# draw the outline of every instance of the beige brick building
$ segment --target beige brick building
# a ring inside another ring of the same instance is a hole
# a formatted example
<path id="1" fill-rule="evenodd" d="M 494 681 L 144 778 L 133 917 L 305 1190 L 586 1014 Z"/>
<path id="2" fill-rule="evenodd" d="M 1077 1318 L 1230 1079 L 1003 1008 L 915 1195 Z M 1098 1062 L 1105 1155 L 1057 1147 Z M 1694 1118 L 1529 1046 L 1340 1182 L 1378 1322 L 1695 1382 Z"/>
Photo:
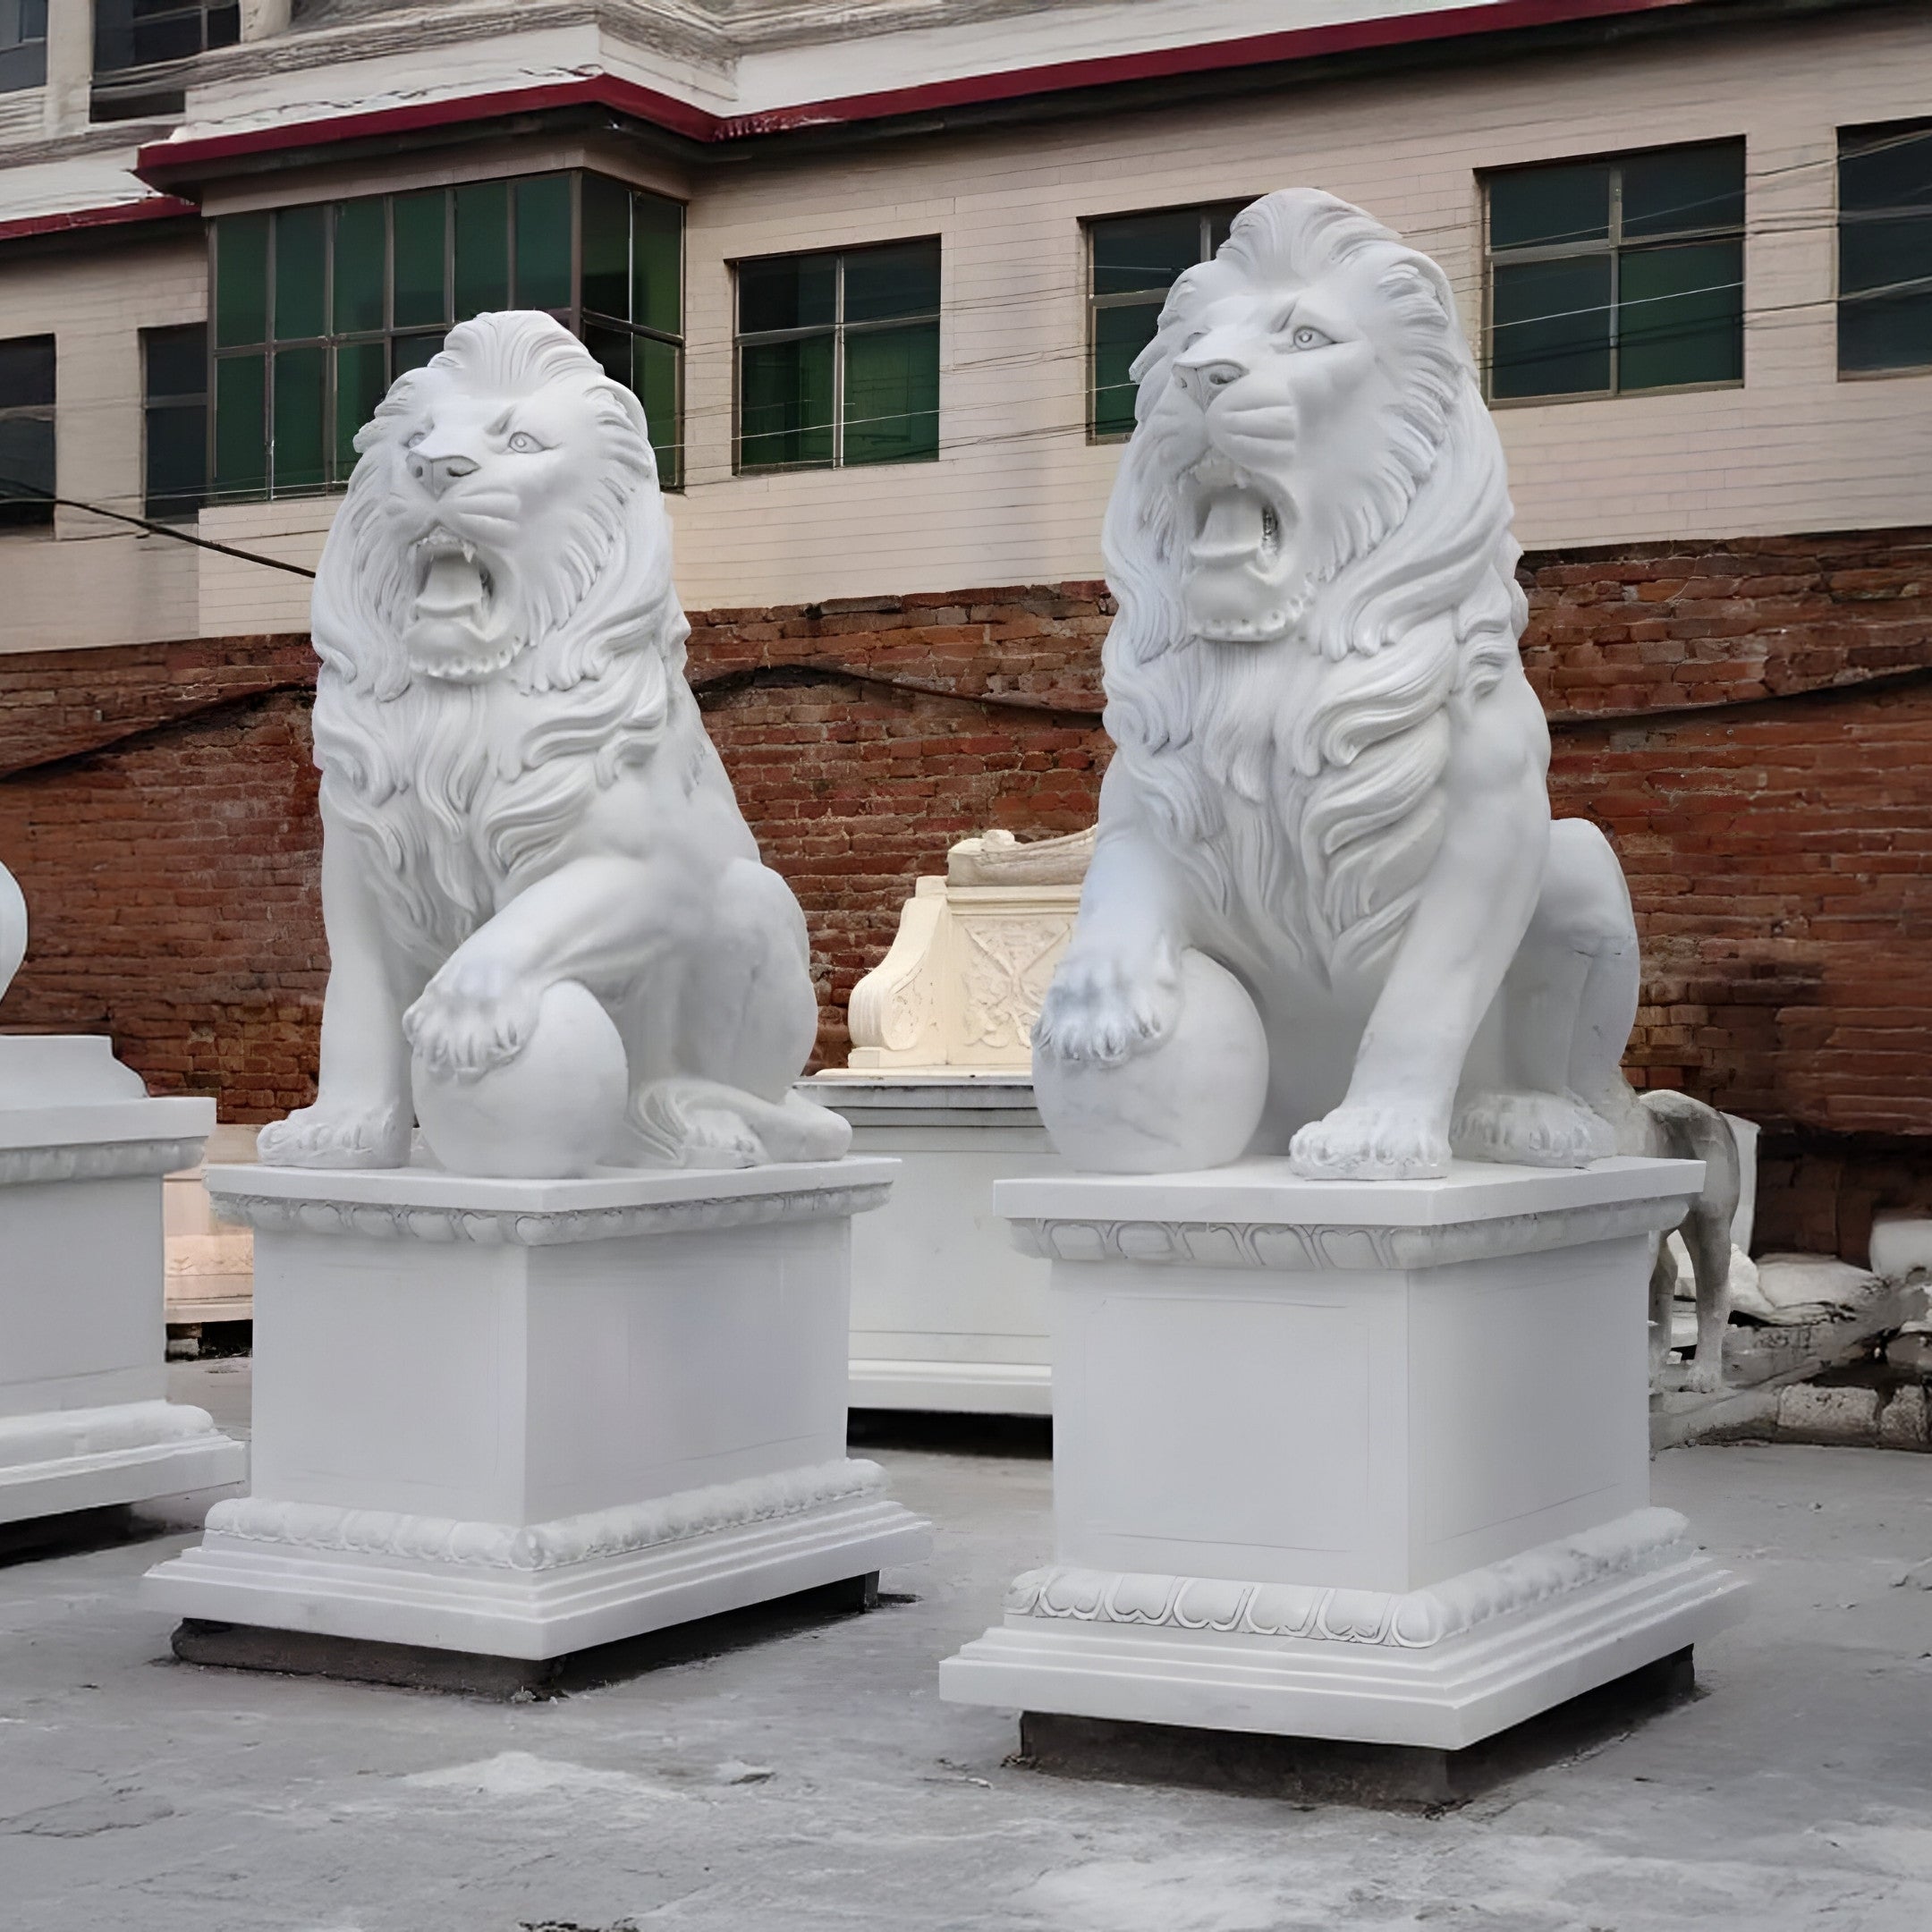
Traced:
<path id="1" fill-rule="evenodd" d="M 1637 1063 L 1766 1119 L 1772 1157 L 1839 1216 L 1847 1160 L 1885 1198 L 1921 1185 L 1932 1112 L 1925 1041 L 1922 772 L 1932 462 L 1932 14 L 1901 0 L 887 0 L 783 5 L 753 0 L 190 0 L 134 17 L 124 0 L 0 0 L 0 469 L 43 466 L 1 513 L 0 820 L 67 966 L 21 981 L 30 1022 L 93 1014 L 133 1029 L 139 953 L 96 983 L 100 932 L 62 877 L 56 772 L 116 758 L 131 785 L 193 786 L 188 741 L 285 692 L 292 768 L 303 742 L 299 638 L 350 418 L 476 295 L 554 308 L 644 391 L 668 472 L 683 600 L 700 617 L 693 670 L 767 848 L 801 886 L 820 941 L 831 1050 L 852 976 L 883 950 L 905 880 L 978 819 L 1072 830 L 1092 788 L 1099 520 L 1115 462 L 1121 372 L 1170 275 L 1210 245 L 1230 204 L 1295 182 L 1357 199 L 1445 262 L 1493 389 L 1535 589 L 1530 654 L 1558 731 L 1557 786 L 1621 839 L 1658 979 Z M 201 995 L 231 1058 L 270 1007 L 299 1035 L 315 990 L 242 937 Z M 1666 777 L 1737 755 L 1731 806 L 1785 827 L 1749 861 Z M 1764 760 L 1752 735 L 1847 753 L 1843 782 Z M 1890 747 L 1855 826 L 1824 808 L 1880 737 Z M 191 1084 L 230 1078 L 215 1062 L 154 1048 L 153 1065 Z M 1857 1208 L 1843 1232 L 1792 1227 L 1813 1245 L 1858 1246 Z M 803 786 L 803 805 L 762 776 L 767 756 Z M 1818 890 L 1816 852 L 1853 883 Z M 233 1093 L 283 1093 L 258 1066 Z M 199 537 L 199 548 L 100 511 Z"/>

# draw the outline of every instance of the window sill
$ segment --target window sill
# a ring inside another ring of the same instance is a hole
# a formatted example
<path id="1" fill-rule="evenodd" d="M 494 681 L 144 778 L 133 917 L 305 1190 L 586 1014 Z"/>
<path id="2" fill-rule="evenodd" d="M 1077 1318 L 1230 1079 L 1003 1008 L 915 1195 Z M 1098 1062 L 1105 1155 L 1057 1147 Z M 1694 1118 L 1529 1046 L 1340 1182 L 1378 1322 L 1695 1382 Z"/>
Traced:
<path id="1" fill-rule="evenodd" d="M 1878 369 L 1848 370 L 1841 368 L 1835 372 L 1840 382 L 1881 381 L 1932 375 L 1932 361 Z"/>
<path id="2" fill-rule="evenodd" d="M 1486 405 L 1494 412 L 1590 402 L 1634 401 L 1738 390 L 1748 386 L 1743 379 L 1717 382 L 1622 390 L 1570 393 L 1540 396 L 1502 398 L 1485 396 Z"/>

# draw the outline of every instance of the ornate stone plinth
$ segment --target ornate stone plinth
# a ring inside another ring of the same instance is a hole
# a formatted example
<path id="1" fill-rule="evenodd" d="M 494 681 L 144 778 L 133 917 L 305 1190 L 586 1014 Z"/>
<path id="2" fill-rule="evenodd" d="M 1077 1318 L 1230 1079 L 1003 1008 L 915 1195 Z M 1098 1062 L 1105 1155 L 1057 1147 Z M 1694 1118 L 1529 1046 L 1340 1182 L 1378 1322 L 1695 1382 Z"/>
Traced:
<path id="1" fill-rule="evenodd" d="M 1178 1177 L 1082 1176 L 1002 1182 L 995 1195 L 1022 1250 L 1052 1261 L 1055 1561 L 1013 1583 L 1003 1623 L 941 1665 L 942 1695 L 955 1701 L 1169 1725 L 1457 1749 L 1692 1645 L 1740 1614 L 1742 1585 L 1686 1545 L 1682 1518 L 1648 1504 L 1646 1298 L 1652 1236 L 1679 1219 L 1701 1175 L 1699 1163 L 1618 1158 L 1571 1173 L 1459 1163 L 1445 1180 L 1411 1182 L 1308 1182 L 1269 1160 Z"/>
<path id="2" fill-rule="evenodd" d="M 234 1484 L 245 1474 L 246 1450 L 217 1431 L 204 1410 L 165 1401 L 162 1176 L 195 1162 L 216 1116 L 212 1100 L 183 1097 L 149 1098 L 139 1076 L 115 1062 L 105 1037 L 0 1037 L 0 1524 Z"/>
<path id="3" fill-rule="evenodd" d="M 853 1159 L 719 1172 L 661 1171 L 564 1181 L 479 1180 L 417 1169 L 338 1174 L 258 1167 L 210 1168 L 206 1178 L 219 1213 L 256 1230 L 254 1494 L 214 1510 L 202 1544 L 148 1573 L 146 1600 L 183 1617 L 512 1658 L 545 1659 L 918 1560 L 928 1547 L 928 1527 L 885 1497 L 877 1467 L 844 1457 L 851 1216 L 886 1199 L 894 1163 Z"/>

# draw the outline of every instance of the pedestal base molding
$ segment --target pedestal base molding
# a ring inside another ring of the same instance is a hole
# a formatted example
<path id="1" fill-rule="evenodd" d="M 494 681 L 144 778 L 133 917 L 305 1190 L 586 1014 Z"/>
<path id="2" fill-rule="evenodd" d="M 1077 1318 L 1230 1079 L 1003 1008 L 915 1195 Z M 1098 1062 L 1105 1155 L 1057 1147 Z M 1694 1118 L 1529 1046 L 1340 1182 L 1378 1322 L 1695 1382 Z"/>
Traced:
<path id="1" fill-rule="evenodd" d="M 184 1617 L 529 1659 L 547 1659 L 921 1559 L 930 1545 L 928 1526 L 882 1495 L 883 1472 L 871 1463 L 851 1462 L 773 1475 L 535 1526 L 470 1522 L 249 1498 L 216 1505 L 201 1544 L 149 1572 L 142 1588 L 149 1604 Z"/>
<path id="2" fill-rule="evenodd" d="M 1425 1589 L 1402 1595 L 1052 1570 L 1017 1579 L 1004 1622 L 941 1665 L 941 1694 L 949 1700 L 1143 1723 L 1456 1750 L 1699 1642 L 1742 1616 L 1743 1583 L 1682 1545 L 1682 1519 L 1665 1510 L 1643 1510 L 1589 1535 L 1544 1546 Z"/>
<path id="3" fill-rule="evenodd" d="M 245 1479 L 248 1455 L 244 1445 L 219 1433 L 205 1410 L 155 1400 L 0 1418 L 0 1523 L 233 1485 Z"/>

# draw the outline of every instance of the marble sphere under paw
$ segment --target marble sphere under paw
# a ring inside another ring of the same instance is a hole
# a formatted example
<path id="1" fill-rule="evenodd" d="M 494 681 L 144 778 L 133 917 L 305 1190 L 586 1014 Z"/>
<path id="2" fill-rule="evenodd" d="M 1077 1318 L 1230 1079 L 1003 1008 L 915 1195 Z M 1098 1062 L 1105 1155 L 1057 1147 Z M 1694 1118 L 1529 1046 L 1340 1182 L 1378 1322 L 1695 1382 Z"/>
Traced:
<path id="1" fill-rule="evenodd" d="M 1036 1049 L 1034 1063 L 1035 1100 L 1055 1149 L 1079 1171 L 1166 1174 L 1223 1165 L 1241 1157 L 1259 1125 L 1267 1094 L 1269 1062 L 1266 1035 L 1253 1000 L 1235 976 L 1207 955 L 1191 949 L 1182 955 L 1178 1019 L 1165 1039 L 1117 1064 L 1076 1063 Z"/>
<path id="2" fill-rule="evenodd" d="M 531 1037 L 516 1057 L 472 1079 L 431 1071 L 419 1053 L 411 1058 L 411 1082 L 418 1121 L 432 1154 L 450 1172 L 504 1178 L 561 1178 L 586 1175 L 614 1149 L 622 1130 L 628 1095 L 627 1062 L 622 1038 L 605 1008 L 583 985 L 566 979 L 544 993 Z"/>

